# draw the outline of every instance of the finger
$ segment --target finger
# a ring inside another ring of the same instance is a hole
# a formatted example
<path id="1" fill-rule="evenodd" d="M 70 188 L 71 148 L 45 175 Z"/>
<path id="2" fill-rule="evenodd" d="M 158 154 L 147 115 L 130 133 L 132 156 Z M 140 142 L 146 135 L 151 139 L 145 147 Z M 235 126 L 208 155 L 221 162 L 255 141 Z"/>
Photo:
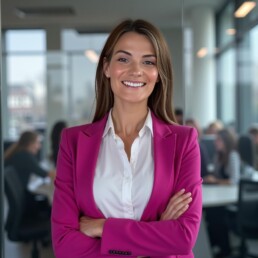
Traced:
<path id="1" fill-rule="evenodd" d="M 167 213 L 171 214 L 178 204 L 182 203 L 183 202 L 184 204 L 185 200 L 187 205 L 188 201 L 187 203 L 188 198 L 190 198 L 191 194 L 190 192 L 184 194 L 185 190 L 186 189 L 183 189 L 181 190 L 174 195 L 170 200 L 167 206 L 165 211 L 162 213 L 164 213 L 163 216 L 166 212 Z"/>
<path id="2" fill-rule="evenodd" d="M 170 214 L 168 213 L 164 214 L 164 217 L 163 215 L 162 220 L 174 220 L 180 217 L 189 207 L 188 203 L 187 205 L 183 206 L 179 211 L 178 209 L 175 213 L 174 211 Z"/>
<path id="3" fill-rule="evenodd" d="M 182 209 L 181 209 L 174 214 L 174 219 L 176 219 L 180 217 L 185 211 L 186 213 L 186 211 L 189 207 L 188 203 L 187 206 L 186 204 L 183 208 L 182 206 Z"/>
<path id="4" fill-rule="evenodd" d="M 179 191 L 175 194 L 174 194 L 170 200 L 172 200 L 177 199 L 177 198 L 185 193 L 185 189 L 182 189 Z"/>
<path id="5" fill-rule="evenodd" d="M 191 198 L 191 194 L 190 192 L 185 194 L 184 194 L 180 196 L 175 199 L 171 199 L 174 197 L 172 197 L 168 204 L 167 208 L 168 210 L 175 209 L 175 207 L 181 203 L 184 203 L 186 201 L 187 203 L 188 198 Z"/>
<path id="6" fill-rule="evenodd" d="M 179 203 L 175 205 L 171 205 L 167 207 L 167 208 L 163 214 L 163 216 L 170 219 L 174 219 L 174 215 L 184 207 L 189 204 L 192 200 L 192 199 L 193 198 L 189 197 L 188 198 Z"/>
<path id="7" fill-rule="evenodd" d="M 176 203 L 178 203 L 191 196 L 191 193 L 189 192 L 187 193 L 183 193 L 179 194 L 179 193 L 175 195 L 170 199 L 169 204 Z"/>

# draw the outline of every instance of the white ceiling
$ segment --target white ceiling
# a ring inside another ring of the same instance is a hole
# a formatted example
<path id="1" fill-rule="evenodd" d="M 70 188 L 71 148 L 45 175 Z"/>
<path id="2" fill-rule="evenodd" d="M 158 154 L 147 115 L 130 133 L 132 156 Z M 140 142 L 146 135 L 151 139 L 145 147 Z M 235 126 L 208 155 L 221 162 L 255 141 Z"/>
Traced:
<path id="1" fill-rule="evenodd" d="M 180 27 L 182 23 L 182 7 L 184 2 L 184 10 L 186 11 L 198 5 L 206 5 L 210 6 L 216 10 L 221 7 L 221 6 L 225 0 L 140 0 L 46 0 L 42 1 L 38 0 L 2 0 L 2 29 L 15 28 L 46 28 L 52 26 L 63 28 L 78 28 L 91 31 L 94 30 L 109 30 L 119 21 L 126 18 L 140 18 L 148 20 L 161 28 Z M 75 12 L 75 16 L 51 17 L 33 17 L 21 18 L 16 15 L 15 9 L 18 7 L 63 7 L 61 6 L 72 7 Z"/>

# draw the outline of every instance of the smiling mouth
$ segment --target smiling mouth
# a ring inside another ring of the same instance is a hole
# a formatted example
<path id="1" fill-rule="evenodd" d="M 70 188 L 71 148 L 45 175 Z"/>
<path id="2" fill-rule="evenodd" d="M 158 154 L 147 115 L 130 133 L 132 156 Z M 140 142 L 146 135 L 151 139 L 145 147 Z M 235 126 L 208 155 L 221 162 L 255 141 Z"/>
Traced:
<path id="1" fill-rule="evenodd" d="M 138 88 L 142 87 L 146 85 L 146 83 L 140 82 L 136 82 L 126 81 L 122 81 L 122 82 L 125 86 L 134 88 Z"/>

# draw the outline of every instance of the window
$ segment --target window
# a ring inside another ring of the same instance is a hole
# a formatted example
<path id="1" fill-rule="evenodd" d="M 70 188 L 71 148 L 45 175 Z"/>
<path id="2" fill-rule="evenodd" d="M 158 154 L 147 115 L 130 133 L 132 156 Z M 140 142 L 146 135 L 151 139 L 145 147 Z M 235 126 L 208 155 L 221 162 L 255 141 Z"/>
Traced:
<path id="1" fill-rule="evenodd" d="M 3 57 L 6 70 L 6 79 L 5 83 L 7 94 L 7 99 L 6 103 L 7 107 L 7 113 L 6 120 L 7 128 L 4 137 L 8 139 L 17 139 L 22 131 L 30 129 L 40 130 L 44 129 L 46 121 L 46 89 L 45 76 L 46 72 L 45 57 L 46 44 L 45 42 L 45 30 L 9 30 L 5 32 L 6 50 Z"/>

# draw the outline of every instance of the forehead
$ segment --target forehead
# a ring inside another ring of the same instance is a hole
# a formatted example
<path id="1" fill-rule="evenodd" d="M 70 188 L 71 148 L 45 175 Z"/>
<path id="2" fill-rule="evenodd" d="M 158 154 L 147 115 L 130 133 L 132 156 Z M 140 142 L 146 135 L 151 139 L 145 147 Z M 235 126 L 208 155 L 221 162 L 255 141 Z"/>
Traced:
<path id="1" fill-rule="evenodd" d="M 114 50 L 114 52 L 120 50 L 128 50 L 132 49 L 134 50 L 138 50 L 143 53 L 143 51 L 146 52 L 155 53 L 155 50 L 152 43 L 149 38 L 145 35 L 135 32 L 126 32 L 120 37 L 115 45 Z"/>

